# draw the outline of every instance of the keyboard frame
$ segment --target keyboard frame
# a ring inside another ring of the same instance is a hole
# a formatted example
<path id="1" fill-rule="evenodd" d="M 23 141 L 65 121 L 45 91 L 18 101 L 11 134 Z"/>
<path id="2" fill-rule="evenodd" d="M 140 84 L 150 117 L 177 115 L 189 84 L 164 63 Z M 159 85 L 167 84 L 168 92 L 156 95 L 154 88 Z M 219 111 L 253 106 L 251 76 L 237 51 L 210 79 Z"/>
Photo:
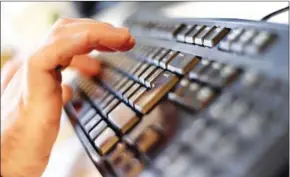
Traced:
<path id="1" fill-rule="evenodd" d="M 142 41 L 143 44 L 153 45 L 159 47 L 169 48 L 175 50 L 195 55 L 214 60 L 218 62 L 225 63 L 244 68 L 248 71 L 256 71 L 261 72 L 270 78 L 277 77 L 281 79 L 289 84 L 289 35 L 289 26 L 287 25 L 256 21 L 236 19 L 185 19 L 168 19 L 164 17 L 146 14 L 138 13 L 133 15 L 124 23 L 127 24 L 132 19 L 140 21 L 149 21 L 154 16 L 154 22 L 173 24 L 185 23 L 186 24 L 193 24 L 214 25 L 224 27 L 233 28 L 237 27 L 242 28 L 248 28 L 268 31 L 277 34 L 277 38 L 266 53 L 255 56 L 240 55 L 219 50 L 217 47 L 209 48 L 190 44 L 182 43 L 175 41 L 164 40 L 149 38 L 145 36 L 136 36 L 136 41 Z M 289 149 L 289 131 L 286 131 L 287 124 L 280 132 L 269 137 L 264 138 L 260 146 L 268 145 L 267 152 L 259 153 L 262 146 L 255 149 L 256 156 L 250 157 L 249 153 L 240 164 L 247 164 L 247 161 L 253 160 L 253 157 L 262 162 L 245 173 L 241 167 L 233 167 L 238 171 L 237 176 L 244 176 L 255 177 L 262 174 L 263 177 L 271 176 L 271 172 L 273 173 L 281 167 L 285 162 L 284 160 L 278 161 L 281 163 L 276 163 L 275 159 L 280 158 L 284 158 L 289 155 L 284 153 Z M 78 123 L 74 115 L 71 103 L 68 103 L 65 107 L 65 111 L 70 118 L 70 120 L 80 140 L 92 161 L 103 176 L 115 176 L 110 171 L 100 155 L 96 153 L 95 149 L 91 144 L 89 140 Z M 278 138 L 275 143 L 272 144 L 266 143 L 269 138 L 273 139 Z M 203 109 L 200 114 L 193 114 L 196 116 L 206 114 L 207 109 Z M 223 93 L 233 88 L 231 87 L 224 89 Z M 257 161 L 251 161 L 253 162 L 257 165 Z M 279 58 L 274 57 L 279 55 Z M 263 158 L 257 158 L 263 156 Z M 252 159 L 247 159 L 248 157 Z"/>

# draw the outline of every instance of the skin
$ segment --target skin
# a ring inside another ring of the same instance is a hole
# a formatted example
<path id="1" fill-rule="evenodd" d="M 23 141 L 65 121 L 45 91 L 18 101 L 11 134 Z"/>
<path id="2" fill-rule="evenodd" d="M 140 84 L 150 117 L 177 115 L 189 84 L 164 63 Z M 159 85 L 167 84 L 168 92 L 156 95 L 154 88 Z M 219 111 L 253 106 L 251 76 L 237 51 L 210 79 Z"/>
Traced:
<path id="1" fill-rule="evenodd" d="M 52 148 L 58 134 L 59 129 L 62 106 L 70 99 L 72 92 L 70 87 L 61 83 L 61 73 L 54 68 L 61 66 L 63 70 L 67 67 L 72 67 L 76 68 L 86 75 L 98 75 L 100 68 L 100 64 L 95 60 L 86 55 L 93 50 L 110 52 L 119 51 L 126 51 L 132 48 L 135 43 L 134 39 L 126 28 L 116 28 L 109 24 L 101 23 L 88 19 L 71 19 L 67 18 L 58 20 L 47 37 L 37 50 L 25 60 L 13 60 L 7 63 L 1 72 L 1 175 L 4 177 L 37 177 L 41 176 L 48 162 Z"/>

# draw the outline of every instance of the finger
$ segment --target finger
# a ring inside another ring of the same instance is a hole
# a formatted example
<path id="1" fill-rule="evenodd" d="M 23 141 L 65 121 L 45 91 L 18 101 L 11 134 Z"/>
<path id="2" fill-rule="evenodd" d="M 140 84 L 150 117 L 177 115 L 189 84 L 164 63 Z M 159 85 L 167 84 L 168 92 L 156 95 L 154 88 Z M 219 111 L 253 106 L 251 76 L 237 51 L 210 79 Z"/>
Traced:
<path id="1" fill-rule="evenodd" d="M 3 93 L 10 81 L 12 79 L 16 72 L 20 67 L 22 63 L 22 61 L 20 60 L 11 60 L 7 62 L 3 68 L 1 72 L 1 94 Z"/>
<path id="2" fill-rule="evenodd" d="M 111 49 L 109 48 L 101 45 L 97 45 L 97 46 L 93 48 L 96 50 L 102 52 L 114 52 L 117 50 Z"/>
<path id="3" fill-rule="evenodd" d="M 70 67 L 78 69 L 81 73 L 88 75 L 97 75 L 100 71 L 100 62 L 97 60 L 87 55 L 78 55 L 74 57 L 70 65 Z"/>
<path id="4" fill-rule="evenodd" d="M 108 26 L 112 26 L 114 25 L 104 22 L 99 22 L 95 20 L 88 18 L 74 18 L 64 17 L 66 18 L 61 18 L 57 20 L 55 24 L 62 25 L 68 24 L 71 23 L 97 23 L 95 22 L 99 23 L 102 23 Z"/>
<path id="5" fill-rule="evenodd" d="M 91 51 L 91 47 L 95 46 L 100 45 L 115 49 L 120 49 L 124 46 L 129 46 L 133 47 L 134 43 L 134 40 L 129 33 L 125 32 L 125 33 L 121 30 L 116 29 L 112 29 L 108 30 L 104 28 L 100 28 L 99 30 L 93 31 L 95 30 L 90 30 L 75 34 L 68 37 L 59 38 L 47 45 L 43 48 L 38 51 L 29 61 L 34 67 L 45 70 L 54 70 L 57 66 L 61 65 L 61 66 L 65 67 L 69 65 L 71 61 L 73 56 L 78 55 L 85 54 Z"/>
<path id="6" fill-rule="evenodd" d="M 113 43 L 111 42 L 109 43 L 110 45 L 102 43 L 102 41 L 101 40 L 99 44 L 100 44 L 106 47 L 113 49 L 122 51 L 126 51 L 130 49 L 135 43 L 134 39 L 129 39 L 130 35 L 129 30 L 126 28 L 114 28 L 110 26 L 108 27 L 106 24 L 102 23 L 95 22 L 93 23 L 72 23 L 65 25 L 64 25 L 58 29 L 57 36 L 65 36 L 83 32 L 87 30 L 92 31 L 90 32 L 95 33 L 98 31 L 104 34 L 109 32 L 110 31 L 114 31 L 115 29 L 121 34 L 119 35 L 127 36 L 127 43 L 125 43 L 121 46 L 117 43 Z"/>
<path id="7" fill-rule="evenodd" d="M 68 85 L 63 84 L 62 87 L 62 99 L 64 106 L 72 97 L 72 88 Z"/>

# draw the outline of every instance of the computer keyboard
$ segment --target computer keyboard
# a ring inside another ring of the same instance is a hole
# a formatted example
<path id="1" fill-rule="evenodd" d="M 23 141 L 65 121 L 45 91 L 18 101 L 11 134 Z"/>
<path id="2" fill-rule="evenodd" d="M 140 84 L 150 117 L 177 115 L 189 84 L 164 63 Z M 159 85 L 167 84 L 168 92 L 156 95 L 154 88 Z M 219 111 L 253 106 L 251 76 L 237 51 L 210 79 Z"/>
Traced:
<path id="1" fill-rule="evenodd" d="M 263 22 L 229 19 L 168 19 L 164 17 L 153 17 L 135 14 L 127 19 L 125 24 L 136 38 L 136 44 L 133 49 L 125 53 L 102 53 L 97 58 L 102 61 L 102 72 L 101 76 L 90 78 L 79 76 L 74 80 L 73 85 L 77 88 L 73 99 L 64 107 L 83 145 L 91 159 L 103 176 L 123 176 L 127 177 L 142 176 L 155 177 L 159 176 L 224 177 L 274 176 L 288 161 L 288 130 L 289 116 L 288 109 L 289 105 L 288 100 L 289 93 L 288 62 L 289 43 L 288 36 L 289 27 L 285 25 Z"/>

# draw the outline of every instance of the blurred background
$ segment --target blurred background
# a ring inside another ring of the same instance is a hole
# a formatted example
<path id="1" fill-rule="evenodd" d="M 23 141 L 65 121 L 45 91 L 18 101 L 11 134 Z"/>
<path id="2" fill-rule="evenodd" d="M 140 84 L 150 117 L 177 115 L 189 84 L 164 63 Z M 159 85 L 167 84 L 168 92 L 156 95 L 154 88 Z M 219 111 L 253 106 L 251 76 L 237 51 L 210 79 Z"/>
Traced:
<path id="1" fill-rule="evenodd" d="M 276 10 L 287 6 L 289 2 L 124 2 L 96 1 L 94 2 L 1 2 L 1 69 L 6 61 L 14 57 L 24 59 L 27 54 L 32 52 L 45 36 L 48 32 L 55 21 L 60 17 L 83 17 L 90 18 L 111 23 L 117 26 L 122 26 L 123 20 L 135 11 L 157 11 L 170 18 L 181 17 L 222 18 L 233 18 L 259 20 L 266 15 Z M 56 144 L 53 151 L 51 159 L 46 171 L 43 176 L 66 177 L 74 177 L 97 176 L 98 172 L 87 156 L 74 132 L 73 128 L 67 119 L 63 117 L 60 133 Z M 288 23 L 288 13 L 283 13 L 271 19 L 270 22 L 281 23 Z M 67 78 L 74 76 L 70 73 Z"/>

